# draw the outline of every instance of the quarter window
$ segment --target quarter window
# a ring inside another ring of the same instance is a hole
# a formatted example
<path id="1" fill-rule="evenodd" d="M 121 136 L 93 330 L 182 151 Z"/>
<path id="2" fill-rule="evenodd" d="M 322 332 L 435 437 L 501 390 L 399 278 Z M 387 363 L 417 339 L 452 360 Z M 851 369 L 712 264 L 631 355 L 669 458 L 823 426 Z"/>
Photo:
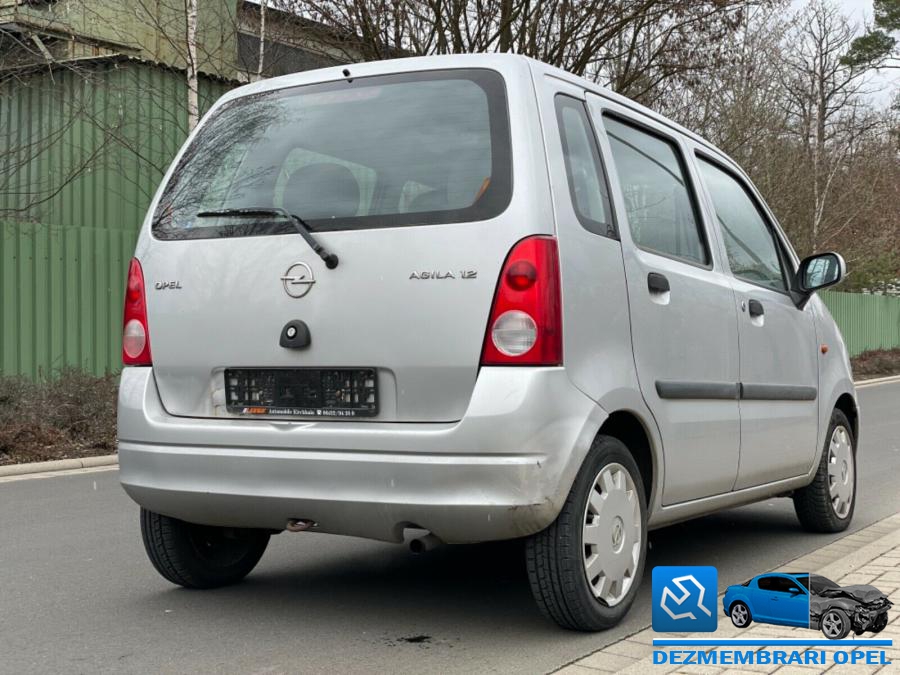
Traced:
<path id="1" fill-rule="evenodd" d="M 712 199 L 715 212 L 723 236 L 730 268 L 734 276 L 751 283 L 782 291 L 786 289 L 781 261 L 773 233 L 755 202 L 743 185 L 730 174 L 709 161 L 699 158 L 700 172 Z"/>
<path id="2" fill-rule="evenodd" d="M 610 203 L 595 137 L 583 104 L 576 99 L 563 95 L 556 95 L 556 109 L 568 182 L 573 205 L 580 221 L 586 229 L 597 234 L 614 237 L 616 233 L 612 223 Z"/>
<path id="3" fill-rule="evenodd" d="M 642 248 L 697 264 L 708 265 L 709 257 L 699 226 L 698 218 L 679 152 L 671 142 L 609 117 L 604 117 L 604 123 L 625 203 L 627 217 L 633 240 Z"/>

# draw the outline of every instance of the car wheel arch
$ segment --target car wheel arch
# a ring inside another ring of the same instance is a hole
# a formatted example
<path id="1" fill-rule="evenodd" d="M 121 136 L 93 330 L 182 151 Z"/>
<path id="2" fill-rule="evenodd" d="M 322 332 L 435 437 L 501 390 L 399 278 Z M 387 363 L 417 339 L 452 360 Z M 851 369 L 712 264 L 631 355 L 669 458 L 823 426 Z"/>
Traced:
<path id="1" fill-rule="evenodd" d="M 858 452 L 859 413 L 857 404 L 854 398 L 847 392 L 841 394 L 835 402 L 834 409 L 841 410 L 847 418 L 851 426 L 850 430 L 853 436 L 854 444 L 854 452 Z"/>
<path id="2" fill-rule="evenodd" d="M 651 435 L 646 425 L 638 414 L 633 411 L 624 409 L 611 412 L 598 431 L 597 436 L 603 435 L 613 437 L 622 442 L 627 448 L 637 464 L 643 484 L 645 501 L 649 510 L 656 494 L 658 477 L 660 473 L 658 469 L 659 464 Z"/>

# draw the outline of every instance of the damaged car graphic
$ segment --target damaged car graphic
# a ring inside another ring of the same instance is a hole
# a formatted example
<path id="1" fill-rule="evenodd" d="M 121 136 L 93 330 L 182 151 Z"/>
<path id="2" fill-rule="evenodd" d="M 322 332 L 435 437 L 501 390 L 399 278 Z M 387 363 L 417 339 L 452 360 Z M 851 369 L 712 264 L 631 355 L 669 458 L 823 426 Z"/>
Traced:
<path id="1" fill-rule="evenodd" d="M 854 585 L 843 587 L 820 575 L 811 574 L 809 578 L 810 600 L 810 611 L 809 628 L 820 629 L 828 639 L 841 639 L 847 636 L 851 630 L 857 635 L 861 635 L 865 632 L 880 633 L 888 624 L 888 609 L 893 605 L 887 595 L 870 585 Z"/>

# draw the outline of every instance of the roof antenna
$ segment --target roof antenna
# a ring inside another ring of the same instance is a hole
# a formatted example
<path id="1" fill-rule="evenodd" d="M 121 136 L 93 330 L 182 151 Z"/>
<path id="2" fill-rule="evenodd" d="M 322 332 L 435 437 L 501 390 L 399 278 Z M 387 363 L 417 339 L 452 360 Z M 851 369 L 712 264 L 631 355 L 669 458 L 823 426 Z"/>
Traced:
<path id="1" fill-rule="evenodd" d="M 350 76 L 351 74 L 349 70 L 350 69 L 344 68 L 342 72 L 343 76 L 347 79 L 348 83 L 352 83 L 352 79 Z"/>

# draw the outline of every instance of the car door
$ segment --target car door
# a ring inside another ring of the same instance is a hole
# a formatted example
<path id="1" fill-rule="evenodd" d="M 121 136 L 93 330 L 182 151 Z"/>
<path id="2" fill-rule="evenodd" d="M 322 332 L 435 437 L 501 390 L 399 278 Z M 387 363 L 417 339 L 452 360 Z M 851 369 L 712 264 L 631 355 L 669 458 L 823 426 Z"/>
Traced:
<path id="1" fill-rule="evenodd" d="M 672 131 L 602 97 L 587 95 L 609 170 L 614 206 L 619 217 L 632 333 L 632 344 L 640 390 L 660 429 L 664 453 L 663 505 L 668 505 L 728 492 L 732 487 L 737 473 L 739 452 L 739 409 L 737 395 L 739 354 L 734 292 L 713 255 L 694 190 L 696 179 L 684 157 L 684 147 Z"/>
<path id="2" fill-rule="evenodd" d="M 771 622 L 776 619 L 778 608 L 778 598 L 776 588 L 777 586 L 776 577 L 772 576 L 764 576 L 757 579 L 756 584 L 758 589 L 753 595 L 753 616 L 756 621 L 761 622 Z"/>
<path id="3" fill-rule="evenodd" d="M 769 622 L 782 625 L 803 626 L 808 624 L 809 610 L 809 596 L 793 579 L 783 576 L 767 576 L 759 579 L 758 583 L 764 598 L 765 612 L 764 618 Z"/>
<path id="4" fill-rule="evenodd" d="M 781 594 L 778 601 L 780 613 L 786 623 L 795 626 L 807 626 L 809 621 L 809 596 L 805 589 L 794 580 L 788 577 L 783 577 L 779 582 Z"/>
<path id="5" fill-rule="evenodd" d="M 788 293 L 789 280 L 793 274 L 793 263 L 779 233 L 749 183 L 736 171 L 709 157 L 700 155 L 698 166 L 720 230 L 723 252 L 732 274 L 737 309 L 740 343 L 741 421 L 740 464 L 735 489 L 751 487 L 805 474 L 811 467 L 816 452 L 818 421 L 817 397 L 818 391 L 817 336 L 811 305 L 799 309 Z"/>

